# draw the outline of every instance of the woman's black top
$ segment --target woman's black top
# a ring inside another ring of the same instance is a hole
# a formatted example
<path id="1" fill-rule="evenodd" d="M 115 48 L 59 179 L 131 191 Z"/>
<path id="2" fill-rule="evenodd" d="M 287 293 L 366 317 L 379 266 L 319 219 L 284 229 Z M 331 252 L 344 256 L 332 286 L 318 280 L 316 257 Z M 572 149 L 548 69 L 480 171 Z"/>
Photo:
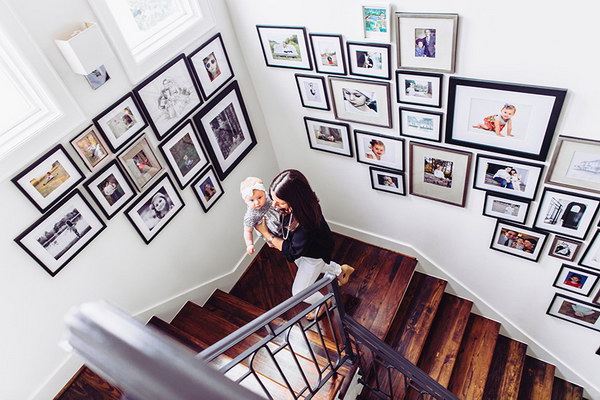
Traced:
<path id="1" fill-rule="evenodd" d="M 320 226 L 315 229 L 308 229 L 300 225 L 293 231 L 289 231 L 289 236 L 283 242 L 282 249 L 282 253 L 288 261 L 292 262 L 301 257 L 308 257 L 318 259 L 322 259 L 327 263 L 331 262 L 331 257 L 334 245 L 333 235 L 325 219 L 321 217 Z M 284 228 L 284 233 L 286 232 L 286 228 Z"/>

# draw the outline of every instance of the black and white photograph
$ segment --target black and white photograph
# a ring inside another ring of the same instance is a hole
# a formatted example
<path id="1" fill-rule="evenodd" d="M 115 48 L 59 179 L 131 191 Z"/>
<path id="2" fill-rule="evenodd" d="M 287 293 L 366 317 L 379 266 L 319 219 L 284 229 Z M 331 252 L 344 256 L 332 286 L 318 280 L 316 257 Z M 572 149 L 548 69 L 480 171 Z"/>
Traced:
<path id="1" fill-rule="evenodd" d="M 110 148 L 112 152 L 116 152 L 136 137 L 142 130 L 148 126 L 145 117 L 141 112 L 136 99 L 129 92 L 93 119 L 94 123 Z"/>
<path id="2" fill-rule="evenodd" d="M 346 75 L 346 64 L 341 35 L 329 34 L 315 34 L 311 33 L 309 35 L 312 47 L 316 70 L 319 73 L 329 74 Z"/>
<path id="3" fill-rule="evenodd" d="M 201 91 L 204 98 L 209 98 L 234 77 L 233 71 L 220 33 L 215 35 L 197 49 L 187 56 L 193 73 L 199 85 Z"/>
<path id="4" fill-rule="evenodd" d="M 390 95 L 390 82 L 376 81 L 343 78 L 330 76 L 328 77 L 330 88 L 333 110 L 336 119 L 353 122 L 357 122 L 365 124 L 390 128 L 392 127 Z"/>
<path id="5" fill-rule="evenodd" d="M 476 160 L 476 168 L 473 186 L 476 189 L 500 193 L 501 194 L 529 199 L 534 199 L 539 188 L 544 165 L 509 159 L 500 158 L 478 154 Z"/>
<path id="6" fill-rule="evenodd" d="M 548 253 L 550 256 L 569 261 L 574 261 L 576 258 L 582 245 L 582 242 L 558 236 L 555 236 Z"/>
<path id="7" fill-rule="evenodd" d="M 315 75 L 295 74 L 296 81 L 301 101 L 303 107 L 326 110 L 330 110 L 329 100 L 327 94 L 325 78 L 321 76 Z"/>
<path id="8" fill-rule="evenodd" d="M 338 122 L 322 120 L 308 117 L 304 117 L 304 120 L 310 148 L 313 149 L 345 156 L 352 157 L 352 149 L 350 137 L 350 128 L 348 124 Z"/>
<path id="9" fill-rule="evenodd" d="M 358 42 L 347 42 L 347 50 L 350 70 L 350 74 L 360 76 L 391 80 L 391 45 L 387 44 L 366 43 Z"/>
<path id="10" fill-rule="evenodd" d="M 489 216 L 495 218 L 522 224 L 525 224 L 530 208 L 530 201 L 517 197 L 502 195 L 490 192 L 486 192 L 486 194 L 483 211 L 483 215 Z"/>
<path id="11" fill-rule="evenodd" d="M 555 185 L 582 190 L 594 193 L 600 193 L 600 141 L 564 136 L 559 136 L 555 150 L 550 164 L 549 171 L 544 182 Z"/>
<path id="12" fill-rule="evenodd" d="M 399 111 L 400 125 L 400 135 L 415 138 L 437 142 L 441 142 L 441 137 L 443 113 L 438 112 L 400 107 Z"/>
<path id="13" fill-rule="evenodd" d="M 421 72 L 396 70 L 397 88 L 397 101 L 400 103 L 421 105 L 439 108 L 441 107 L 442 87 L 443 74 Z"/>
<path id="14" fill-rule="evenodd" d="M 193 182 L 192 187 L 195 194 L 204 212 L 208 212 L 214 205 L 217 201 L 224 193 L 223 189 L 220 182 L 215 173 L 214 169 L 210 167 L 201 174 L 196 181 Z"/>
<path id="15" fill-rule="evenodd" d="M 380 167 L 399 171 L 403 171 L 405 167 L 404 152 L 404 139 L 395 137 L 386 136 L 366 131 L 354 130 L 354 135 L 357 159 L 358 162 L 372 165 Z"/>
<path id="16" fill-rule="evenodd" d="M 543 248 L 549 234 L 542 231 L 520 225 L 514 224 L 504 221 L 498 220 L 491 240 L 490 248 L 502 252 L 526 259 L 534 262 L 538 261 L 542 253 Z"/>
<path id="17" fill-rule="evenodd" d="M 102 169 L 86 181 L 83 185 L 104 214 L 109 220 L 115 215 L 135 196 L 136 192 L 134 186 L 130 183 L 124 170 L 116 160 L 113 160 Z"/>
<path id="18" fill-rule="evenodd" d="M 405 176 L 403 172 L 394 171 L 373 167 L 369 167 L 372 189 L 404 196 L 406 195 L 406 187 Z"/>

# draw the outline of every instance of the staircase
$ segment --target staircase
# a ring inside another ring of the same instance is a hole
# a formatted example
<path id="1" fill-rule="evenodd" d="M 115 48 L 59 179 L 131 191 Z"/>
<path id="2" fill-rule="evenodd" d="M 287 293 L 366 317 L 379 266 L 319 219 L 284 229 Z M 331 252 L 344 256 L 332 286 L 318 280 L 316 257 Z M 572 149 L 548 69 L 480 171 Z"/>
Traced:
<path id="1" fill-rule="evenodd" d="M 417 272 L 415 259 L 336 234 L 336 246 L 333 259 L 353 265 L 357 269 L 349 283 L 340 289 L 346 313 L 461 399 L 510 400 L 582 400 L 583 388 L 554 376 L 554 366 L 526 355 L 526 345 L 499 334 L 500 324 L 471 312 L 472 302 L 445 292 L 446 281 Z M 265 246 L 256 257 L 252 264 L 228 294 L 218 289 L 203 307 L 188 301 L 170 323 L 154 317 L 147 323 L 194 350 L 199 352 L 288 298 L 296 266 L 286 262 L 279 252 Z M 96 399 L 120 399 L 120 392 L 84 366 L 55 398 L 63 400 Z M 262 355 L 253 360 L 260 381 L 243 383 L 253 391 L 261 394 L 260 382 L 265 384 L 277 400 L 294 398 L 267 356 Z M 369 386 L 381 385 L 392 388 L 395 398 L 418 399 L 417 392 L 409 389 L 403 376 L 398 373 L 387 374 L 380 368 L 362 372 L 362 380 Z M 318 374 L 310 364 L 310 351 L 299 335 L 292 333 L 290 341 L 295 343 L 292 348 L 313 382 Z M 352 375 L 351 367 L 344 367 L 318 392 L 317 399 L 333 399 L 341 387 L 345 377 Z M 233 349 L 218 357 L 213 363 L 217 367 L 225 364 L 260 339 L 260 333 L 249 337 Z M 299 305 L 273 323 L 281 325 L 306 308 Z M 327 339 L 324 351 L 317 355 L 320 364 L 326 362 L 327 352 L 335 350 L 335 344 Z M 283 352 L 279 360 L 290 369 L 295 368 L 292 354 Z M 234 379 L 247 371 L 248 365 L 243 363 L 227 374 Z M 303 384 L 299 374 L 289 381 L 296 396 Z M 375 393 L 364 387 L 360 399 L 379 399 Z M 318 334 L 309 332 L 309 340 L 316 345 L 319 340 Z"/>

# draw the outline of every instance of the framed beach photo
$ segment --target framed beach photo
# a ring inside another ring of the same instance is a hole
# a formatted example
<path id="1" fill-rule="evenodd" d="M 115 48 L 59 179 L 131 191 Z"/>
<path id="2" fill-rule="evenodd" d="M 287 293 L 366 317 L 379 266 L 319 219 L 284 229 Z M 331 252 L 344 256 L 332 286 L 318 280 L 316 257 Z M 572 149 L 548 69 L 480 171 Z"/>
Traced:
<path id="1" fill-rule="evenodd" d="M 430 199 L 457 206 L 464 207 L 466 202 L 467 182 L 469 177 L 472 155 L 471 153 L 415 142 L 410 142 L 410 169 L 409 194 Z"/>
<path id="2" fill-rule="evenodd" d="M 109 159 L 110 152 L 108 146 L 99 133 L 97 128 L 95 126 L 91 125 L 73 139 L 70 142 L 73 147 L 84 163 L 89 170 L 93 171 L 99 168 L 105 161 Z"/>
<path id="3" fill-rule="evenodd" d="M 327 96 L 325 77 L 316 75 L 295 74 L 296 81 L 300 97 L 303 107 L 326 110 L 330 110 L 329 100 Z"/>
<path id="4" fill-rule="evenodd" d="M 563 136 L 559 136 L 554 154 L 551 161 L 549 171 L 546 177 L 545 182 L 550 184 L 582 190 L 600 194 L 600 141 Z"/>
<path id="5" fill-rule="evenodd" d="M 350 74 L 360 76 L 391 80 L 391 45 L 387 44 L 366 43 L 358 42 L 347 42 L 347 50 L 350 70 Z"/>
<path id="6" fill-rule="evenodd" d="M 201 92 L 206 100 L 215 93 L 234 77 L 234 74 L 220 33 L 218 33 L 187 56 L 188 61 L 192 72 L 199 86 Z"/>
<path id="7" fill-rule="evenodd" d="M 331 96 L 335 118 L 341 120 L 391 128 L 392 126 L 392 116 L 390 98 L 390 83 L 366 80 L 352 79 L 328 76 L 329 81 Z"/>
<path id="8" fill-rule="evenodd" d="M 547 239 L 548 234 L 544 232 L 523 226 L 509 223 L 504 221 L 498 220 L 495 228 L 490 247 L 492 249 L 509 254 L 535 262 L 537 262 L 542 253 L 543 247 Z"/>
<path id="9" fill-rule="evenodd" d="M 548 255 L 561 259 L 569 261 L 574 261 L 582 245 L 582 242 L 558 236 L 555 236 L 549 250 Z"/>
<path id="10" fill-rule="evenodd" d="M 458 20 L 458 14 L 409 13 L 396 12 L 398 64 L 399 68 L 408 69 L 429 70 L 454 73 L 455 67 Z"/>
<path id="11" fill-rule="evenodd" d="M 530 208 L 530 201 L 520 198 L 511 196 L 494 194 L 490 192 L 486 192 L 485 200 L 483 210 L 483 215 L 495 218 L 513 222 L 521 224 L 525 224 Z"/>
<path id="12" fill-rule="evenodd" d="M 290 68 L 312 70 L 312 63 L 308 43 L 306 31 L 305 27 L 274 26 L 256 25 L 257 30 L 266 65 L 272 67 Z"/>
<path id="13" fill-rule="evenodd" d="M 423 110 L 399 107 L 400 128 L 400 135 L 415 138 L 437 142 L 441 142 L 441 137 L 443 113 Z"/>
<path id="14" fill-rule="evenodd" d="M 79 190 L 74 190 L 58 204 L 35 222 L 14 240 L 24 250 L 50 275 L 54 276 L 59 272 L 93 240 L 107 226 L 81 194 Z"/>
<path id="15" fill-rule="evenodd" d="M 441 101 L 442 83 L 443 75 L 434 73 L 419 72 L 396 70 L 397 86 L 397 101 L 401 103 L 422 105 L 439 108 L 441 107 Z"/>
<path id="16" fill-rule="evenodd" d="M 406 189 L 405 176 L 403 172 L 387 170 L 374 167 L 369 167 L 372 189 L 404 196 L 406 195 Z"/>
<path id="17" fill-rule="evenodd" d="M 193 190 L 204 212 L 208 212 L 217 201 L 224 193 L 223 189 L 219 180 L 215 174 L 214 168 L 210 167 L 200 175 L 192 185 Z"/>
<path id="18" fill-rule="evenodd" d="M 69 155 L 63 146 L 59 144 L 43 155 L 23 170 L 13 178 L 11 180 L 17 187 L 35 206 L 40 212 L 44 212 L 62 198 L 73 188 L 83 180 L 84 176 L 82 172 Z"/>
<path id="19" fill-rule="evenodd" d="M 257 143 L 243 99 L 237 81 L 233 82 L 215 97 L 192 118 L 198 130 L 218 177 L 222 180 L 235 168 Z"/>
<path id="20" fill-rule="evenodd" d="M 576 267 L 563 264 L 553 284 L 553 286 L 563 290 L 572 292 L 584 296 L 588 296 L 590 295 L 600 279 L 600 274 Z"/>
<path id="21" fill-rule="evenodd" d="M 105 140 L 112 152 L 115 152 L 123 147 L 132 140 L 144 129 L 148 126 L 145 117 L 140 110 L 138 103 L 131 93 L 128 93 L 113 104 L 92 120 Z"/>
<path id="22" fill-rule="evenodd" d="M 600 308 L 596 305 L 556 293 L 547 311 L 547 314 L 560 319 L 598 331 L 600 331 Z"/>
<path id="23" fill-rule="evenodd" d="M 579 262 L 579 265 L 596 270 L 600 271 L 600 229 L 594 235 L 591 241 L 582 257 Z"/>
<path id="24" fill-rule="evenodd" d="M 142 191 L 147 185 L 163 168 L 156 156 L 150 144 L 147 139 L 146 135 L 141 137 L 128 148 L 121 153 L 118 158 L 134 183 L 139 191 Z"/>
<path id="25" fill-rule="evenodd" d="M 536 164 L 522 161 L 500 158 L 478 154 L 476 160 L 476 167 L 473 185 L 474 188 L 532 200 L 536 196 L 544 166 L 541 164 Z"/>
<path id="26" fill-rule="evenodd" d="M 380 167 L 399 171 L 403 171 L 405 167 L 404 163 L 404 139 L 400 138 L 386 136 L 374 133 L 358 130 L 354 130 L 356 153 L 358 162 L 373 165 Z"/>
<path id="27" fill-rule="evenodd" d="M 566 94 L 566 89 L 562 89 L 452 77 L 450 77 L 447 113 L 446 134 L 445 139 L 447 143 L 537 160 L 545 160 L 550 146 Z"/>
<path id="28" fill-rule="evenodd" d="M 160 144 L 159 148 L 178 183 L 179 187 L 183 190 L 208 164 L 208 158 L 201 145 L 195 129 L 189 119 L 187 122 L 182 125 L 167 139 Z"/>
<path id="29" fill-rule="evenodd" d="M 391 8 L 389 4 L 381 3 L 367 3 L 361 5 L 362 35 L 364 39 L 379 41 L 390 42 L 391 25 L 390 22 Z"/>
<path id="30" fill-rule="evenodd" d="M 341 35 L 327 34 L 310 34 L 309 36 L 312 47 L 312 51 L 315 63 L 315 68 L 317 72 L 327 74 L 347 75 L 346 65 Z"/>
<path id="31" fill-rule="evenodd" d="M 350 128 L 348 124 L 337 122 L 323 120 L 304 116 L 304 120 L 310 148 L 335 154 L 352 157 L 352 149 L 350 137 Z"/>
<path id="32" fill-rule="evenodd" d="M 136 195 L 136 191 L 134 187 L 127 178 L 126 173 L 116 160 L 113 160 L 83 184 L 87 191 L 107 218 L 110 219 L 115 215 Z"/>

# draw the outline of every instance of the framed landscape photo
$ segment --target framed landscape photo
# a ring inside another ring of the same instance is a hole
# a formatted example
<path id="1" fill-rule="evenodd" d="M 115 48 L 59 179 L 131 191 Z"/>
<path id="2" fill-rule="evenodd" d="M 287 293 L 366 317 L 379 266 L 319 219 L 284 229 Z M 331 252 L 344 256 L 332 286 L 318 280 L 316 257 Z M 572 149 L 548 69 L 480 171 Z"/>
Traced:
<path id="1" fill-rule="evenodd" d="M 410 170 L 409 193 L 413 195 L 426 198 L 461 207 L 465 206 L 466 201 L 467 183 L 469 176 L 472 154 L 468 152 L 459 151 L 415 142 L 410 142 Z"/>
<path id="2" fill-rule="evenodd" d="M 582 245 L 582 242 L 558 236 L 555 236 L 548 253 L 550 256 L 569 261 L 574 261 Z"/>
<path id="3" fill-rule="evenodd" d="M 235 168 L 257 143 L 250 121 L 238 84 L 234 81 L 214 98 L 193 117 L 194 123 L 198 129 L 212 163 L 220 179 L 223 180 Z"/>
<path id="4" fill-rule="evenodd" d="M 309 36 L 311 42 L 316 71 L 320 73 L 328 74 L 347 75 L 346 65 L 341 35 L 327 34 L 311 34 Z"/>
<path id="5" fill-rule="evenodd" d="M 455 67 L 458 15 L 454 14 L 412 13 L 396 12 L 398 64 L 399 68 L 408 69 L 429 70 L 454 73 Z"/>
<path id="6" fill-rule="evenodd" d="M 450 77 L 449 84 L 448 107 L 445 139 L 447 143 L 537 160 L 545 160 L 550 146 L 566 94 L 566 89 L 533 86 L 462 78 Z"/>
<path id="7" fill-rule="evenodd" d="M 579 265 L 596 270 L 600 271 L 600 229 L 595 234 L 579 262 Z"/>
<path id="8" fill-rule="evenodd" d="M 552 184 L 596 193 L 600 193 L 600 141 L 563 136 L 559 136 L 556 147 L 545 182 Z"/>
<path id="9" fill-rule="evenodd" d="M 329 100 L 327 96 L 326 86 L 324 77 L 316 75 L 295 74 L 296 81 L 301 101 L 303 107 L 326 110 L 330 110 Z"/>
<path id="10" fill-rule="evenodd" d="M 392 128 L 392 116 L 390 98 L 390 82 L 383 82 L 336 77 L 328 76 L 329 81 L 334 114 L 336 119 L 353 122 L 358 122 L 364 124 Z"/>
<path id="11" fill-rule="evenodd" d="M 352 149 L 350 137 L 350 128 L 348 124 L 338 122 L 328 121 L 304 116 L 304 120 L 310 148 L 316 150 L 352 157 Z"/>
<path id="12" fill-rule="evenodd" d="M 356 42 L 347 42 L 347 50 L 350 70 L 350 74 L 361 76 L 391 80 L 391 45 L 387 44 L 366 43 Z"/>
<path id="13" fill-rule="evenodd" d="M 403 171 L 405 167 L 404 154 L 404 139 L 400 138 L 386 136 L 365 131 L 355 130 L 354 133 L 357 158 L 358 162 L 373 165 L 380 167 L 399 171 Z"/>
<path id="14" fill-rule="evenodd" d="M 203 96 L 207 99 L 215 93 L 234 77 L 234 74 L 220 33 L 218 33 L 187 56 L 188 61 L 194 76 L 199 86 Z"/>
<path id="15" fill-rule="evenodd" d="M 99 133 L 97 128 L 91 125 L 73 139 L 70 142 L 73 147 L 84 163 L 89 170 L 93 171 L 99 167 L 105 161 L 109 159 L 110 152 L 107 145 Z"/>
<path id="16" fill-rule="evenodd" d="M 441 142 L 441 137 L 443 113 L 430 111 L 399 107 L 400 128 L 400 135 L 415 138 L 437 142 Z"/>
<path id="17" fill-rule="evenodd" d="M 500 158 L 478 154 L 476 160 L 476 167 L 473 188 L 479 189 L 532 200 L 536 196 L 544 166 L 541 164 L 536 164 L 522 161 Z"/>
<path id="18" fill-rule="evenodd" d="M 397 100 L 399 103 L 414 104 L 440 108 L 441 104 L 442 80 L 444 75 L 433 73 L 396 70 L 397 86 Z"/>
<path id="19" fill-rule="evenodd" d="M 560 319 L 598 331 L 600 331 L 600 308 L 596 305 L 556 293 L 547 311 L 547 314 Z"/>
<path id="20" fill-rule="evenodd" d="M 312 70 L 312 63 L 310 55 L 306 31 L 305 27 L 274 26 L 256 25 L 257 30 L 266 65 L 273 67 L 290 68 Z"/>
<path id="21" fill-rule="evenodd" d="M 544 232 L 523 226 L 514 224 L 507 222 L 498 220 L 495 229 L 490 246 L 489 248 L 502 252 L 526 259 L 532 261 L 537 262 L 542 253 L 543 247 L 547 239 L 548 234 Z"/>
<path id="22" fill-rule="evenodd" d="M 163 168 L 156 156 L 152 148 L 145 135 L 135 142 L 118 156 L 119 161 L 120 161 L 139 191 L 142 191 L 146 186 Z"/>
<path id="23" fill-rule="evenodd" d="M 521 224 L 525 224 L 530 208 L 530 201 L 517 197 L 502 195 L 498 195 L 490 192 L 486 192 L 485 200 L 483 210 L 483 215 L 489 216 L 495 218 L 513 222 Z"/>
<path id="24" fill-rule="evenodd" d="M 553 286 L 563 290 L 569 291 L 584 296 L 589 296 L 597 284 L 600 278 L 600 274 L 576 267 L 563 264 L 560 269 L 553 285 Z"/>
<path id="25" fill-rule="evenodd" d="M 217 201 L 224 193 L 223 189 L 215 173 L 214 169 L 210 167 L 200 175 L 192 185 L 193 190 L 204 212 L 208 212 Z"/>
<path id="26" fill-rule="evenodd" d="M 59 200 L 84 179 L 84 175 L 66 151 L 63 146 L 59 144 L 43 155 L 23 170 L 13 178 L 11 180 L 17 187 L 35 206 L 40 212 L 44 212 Z"/>
<path id="27" fill-rule="evenodd" d="M 127 178 L 125 172 L 116 160 L 113 160 L 84 183 L 85 188 L 107 218 L 110 219 L 115 215 L 136 195 L 136 191 Z"/>
<path id="28" fill-rule="evenodd" d="M 58 204 L 35 222 L 14 240 L 21 247 L 53 277 L 59 272 L 93 240 L 106 226 L 94 210 L 78 190 L 74 190 Z"/>
<path id="29" fill-rule="evenodd" d="M 136 100 L 131 93 L 128 93 L 105 110 L 99 115 L 93 119 L 93 122 L 106 141 L 112 152 L 116 152 L 132 140 L 144 129 L 148 126 L 145 117 L 140 110 Z"/>
<path id="30" fill-rule="evenodd" d="M 390 38 L 391 26 L 390 22 L 391 8 L 389 4 L 381 3 L 369 3 L 361 5 L 361 11 L 362 31 L 364 39 L 379 41 L 389 42 Z"/>
<path id="31" fill-rule="evenodd" d="M 405 176 L 403 172 L 387 170 L 374 167 L 369 167 L 372 189 L 382 191 L 404 196 L 406 195 L 406 189 Z"/>

